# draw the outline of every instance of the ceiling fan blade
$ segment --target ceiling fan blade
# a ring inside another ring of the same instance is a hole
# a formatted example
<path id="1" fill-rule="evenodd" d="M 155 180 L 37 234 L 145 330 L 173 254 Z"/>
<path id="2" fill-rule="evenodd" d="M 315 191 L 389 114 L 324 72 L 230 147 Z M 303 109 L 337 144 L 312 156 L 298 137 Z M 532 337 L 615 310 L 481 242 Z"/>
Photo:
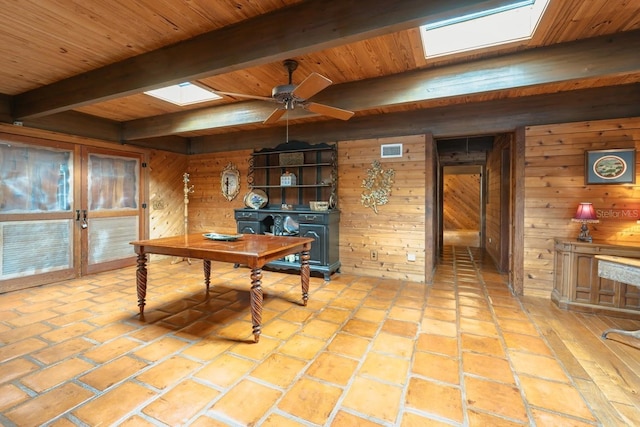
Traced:
<path id="1" fill-rule="evenodd" d="M 278 102 L 278 101 L 270 97 L 257 96 L 253 95 L 234 93 L 230 92 L 216 91 L 211 91 L 216 94 L 221 95 L 240 98 L 246 98 L 262 100 L 272 102 Z"/>
<path id="2" fill-rule="evenodd" d="M 279 108 L 277 109 L 276 109 L 270 114 L 268 118 L 264 120 L 263 124 L 271 124 L 277 122 L 284 114 L 287 110 L 283 108 Z"/>
<path id="3" fill-rule="evenodd" d="M 300 99 L 306 100 L 327 87 L 332 84 L 331 80 L 317 73 L 313 72 L 298 85 L 292 92 L 293 95 Z"/>
<path id="4" fill-rule="evenodd" d="M 322 104 L 310 102 L 302 106 L 307 110 L 319 114 L 332 117 L 338 119 L 343 120 L 347 120 L 351 118 L 354 114 L 354 112 Z"/>

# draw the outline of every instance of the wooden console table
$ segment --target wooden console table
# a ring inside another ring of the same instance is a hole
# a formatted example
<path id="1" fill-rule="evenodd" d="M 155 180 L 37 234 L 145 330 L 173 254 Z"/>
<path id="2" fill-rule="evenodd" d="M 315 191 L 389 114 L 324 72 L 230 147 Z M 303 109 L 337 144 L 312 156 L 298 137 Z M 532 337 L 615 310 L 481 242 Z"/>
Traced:
<path id="1" fill-rule="evenodd" d="M 598 273 L 599 277 L 609 279 L 628 284 L 633 286 L 640 287 L 640 259 L 601 255 L 595 255 L 598 260 Z M 640 339 L 640 330 L 634 331 L 629 331 L 613 328 L 603 331 L 602 338 L 606 339 L 609 333 L 617 333 L 621 335 L 629 336 Z"/>
<path id="2" fill-rule="evenodd" d="M 599 276 L 598 269 L 598 256 L 609 256 L 629 258 L 640 258 L 640 248 L 634 246 L 616 245 L 605 242 L 595 241 L 593 243 L 555 239 L 554 268 L 554 286 L 551 296 L 552 301 L 561 308 L 576 311 L 601 314 L 632 319 L 640 320 L 640 289 L 623 281 Z"/>
<path id="3" fill-rule="evenodd" d="M 240 239 L 232 241 L 215 241 L 204 238 L 200 233 L 187 235 L 131 242 L 137 255 L 138 253 L 136 280 L 138 303 L 141 318 L 144 318 L 144 310 L 147 286 L 147 252 L 184 258 L 203 259 L 204 281 L 208 292 L 210 283 L 211 261 L 219 261 L 237 264 L 247 264 L 251 269 L 251 280 L 250 301 L 254 340 L 258 343 L 261 329 L 263 295 L 261 285 L 262 273 L 262 267 L 267 263 L 290 254 L 300 253 L 300 270 L 303 305 L 307 305 L 309 282 L 309 255 L 314 238 L 290 237 L 259 235 L 243 235 Z"/>

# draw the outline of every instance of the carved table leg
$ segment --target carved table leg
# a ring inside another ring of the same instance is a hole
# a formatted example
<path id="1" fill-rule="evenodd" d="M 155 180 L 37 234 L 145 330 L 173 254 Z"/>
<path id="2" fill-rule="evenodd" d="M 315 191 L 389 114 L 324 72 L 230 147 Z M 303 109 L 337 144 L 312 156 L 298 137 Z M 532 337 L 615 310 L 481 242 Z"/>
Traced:
<path id="1" fill-rule="evenodd" d="M 207 294 L 209 291 L 210 283 L 211 265 L 211 261 L 209 260 L 204 259 L 203 261 L 204 277 L 204 281 L 206 288 Z"/>
<path id="2" fill-rule="evenodd" d="M 309 262 L 310 256 L 310 252 L 308 248 L 305 248 L 301 253 L 301 281 L 302 295 L 303 305 L 305 306 L 307 305 L 308 297 L 309 286 L 310 272 Z"/>
<path id="3" fill-rule="evenodd" d="M 144 312 L 145 300 L 146 296 L 147 282 L 147 270 L 146 266 L 147 258 L 145 253 L 142 250 L 138 253 L 137 262 L 136 281 L 139 311 L 142 319 Z"/>
<path id="4" fill-rule="evenodd" d="M 261 285 L 262 272 L 262 268 L 253 268 L 251 272 L 251 278 L 252 284 L 250 294 L 251 313 L 253 329 L 254 339 L 256 343 L 259 341 L 261 330 L 262 310 L 263 300 L 263 293 Z"/>

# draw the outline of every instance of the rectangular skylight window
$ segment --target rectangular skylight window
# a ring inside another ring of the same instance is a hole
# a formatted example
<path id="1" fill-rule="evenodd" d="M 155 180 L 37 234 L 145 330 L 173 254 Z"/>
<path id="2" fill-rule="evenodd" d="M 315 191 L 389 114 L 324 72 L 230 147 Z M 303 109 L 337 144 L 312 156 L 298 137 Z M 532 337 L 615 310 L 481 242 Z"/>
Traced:
<path id="1" fill-rule="evenodd" d="M 183 83 L 158 89 L 144 92 L 144 93 L 162 100 L 181 106 L 221 99 L 222 97 L 200 86 L 187 82 Z"/>
<path id="2" fill-rule="evenodd" d="M 528 39 L 532 36 L 549 1 L 550 0 L 527 0 L 515 2 L 509 6 L 476 14 L 434 23 L 419 27 L 426 58 L 451 54 Z"/>

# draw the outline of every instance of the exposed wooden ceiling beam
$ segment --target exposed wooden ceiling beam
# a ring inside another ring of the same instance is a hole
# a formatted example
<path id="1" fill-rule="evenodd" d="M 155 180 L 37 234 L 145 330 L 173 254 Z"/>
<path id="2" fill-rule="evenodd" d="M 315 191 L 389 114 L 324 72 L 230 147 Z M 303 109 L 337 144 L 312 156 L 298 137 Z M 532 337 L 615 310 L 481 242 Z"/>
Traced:
<path id="1" fill-rule="evenodd" d="M 356 111 L 361 111 L 418 102 L 505 90 L 610 76 L 632 75 L 640 73 L 640 31 L 634 31 L 519 52 L 503 56 L 430 69 L 333 86 L 314 97 L 314 101 Z M 261 123 L 273 108 L 270 104 L 258 101 L 250 101 L 126 122 L 123 129 L 123 140 L 131 140 L 222 127 Z"/>
<path id="2" fill-rule="evenodd" d="M 396 0 L 391 4 L 386 0 L 369 0 L 365 6 L 359 0 L 310 0 L 291 7 L 285 8 L 169 46 L 54 83 L 16 96 L 12 113 L 14 119 L 21 120 L 31 117 L 39 117 L 164 86 L 282 60 L 287 58 L 417 26 L 426 23 L 502 6 L 513 2 L 513 0 L 430 0 Z"/>

